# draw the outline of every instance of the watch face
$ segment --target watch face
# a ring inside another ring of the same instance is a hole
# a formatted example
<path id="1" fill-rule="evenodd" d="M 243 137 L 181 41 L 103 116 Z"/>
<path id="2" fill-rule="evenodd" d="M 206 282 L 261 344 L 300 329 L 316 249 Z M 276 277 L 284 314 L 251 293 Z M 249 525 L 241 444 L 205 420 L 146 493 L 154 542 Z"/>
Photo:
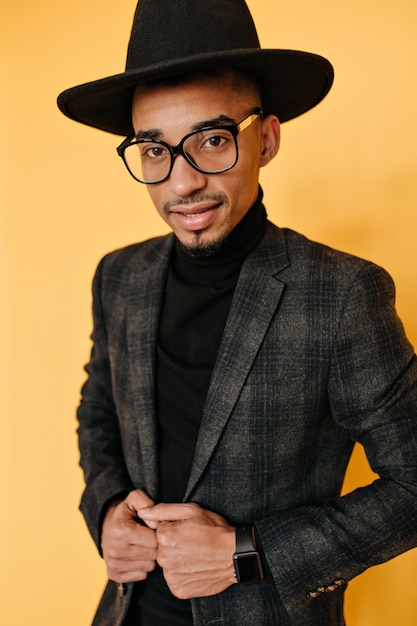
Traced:
<path id="1" fill-rule="evenodd" d="M 258 553 L 252 553 L 250 554 L 243 554 L 235 555 L 236 572 L 238 581 L 242 583 L 253 583 L 262 580 L 261 567 Z"/>

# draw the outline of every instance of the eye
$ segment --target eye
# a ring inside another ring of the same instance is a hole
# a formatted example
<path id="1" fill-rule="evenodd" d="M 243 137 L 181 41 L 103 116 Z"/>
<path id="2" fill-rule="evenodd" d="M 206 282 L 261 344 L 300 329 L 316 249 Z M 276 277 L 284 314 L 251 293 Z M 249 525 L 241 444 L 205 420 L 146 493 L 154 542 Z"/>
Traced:
<path id="1" fill-rule="evenodd" d="M 223 138 L 218 135 L 215 135 L 211 137 L 205 142 L 211 147 L 219 147 L 225 141 L 224 138 Z"/>
<path id="2" fill-rule="evenodd" d="M 144 142 L 139 144 L 140 152 L 141 157 L 145 159 L 160 159 L 165 157 L 169 155 L 169 152 L 166 147 L 160 144 Z"/>
<path id="3" fill-rule="evenodd" d="M 206 134 L 202 139 L 200 146 L 200 149 L 206 149 L 217 150 L 225 147 L 232 138 L 229 132 L 222 131 L 218 131 Z"/>

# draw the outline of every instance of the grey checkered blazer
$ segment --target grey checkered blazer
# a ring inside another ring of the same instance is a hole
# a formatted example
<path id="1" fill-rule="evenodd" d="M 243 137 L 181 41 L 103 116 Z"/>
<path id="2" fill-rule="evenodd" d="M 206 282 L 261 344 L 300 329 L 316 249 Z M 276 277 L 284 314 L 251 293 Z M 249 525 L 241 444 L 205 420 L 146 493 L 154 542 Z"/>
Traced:
<path id="1" fill-rule="evenodd" d="M 394 308 L 394 286 L 385 271 L 375 265 L 312 242 L 294 232 L 268 224 L 265 237 L 242 267 L 211 382 L 185 499 L 222 514 L 231 524 L 254 522 L 267 573 L 262 584 L 234 585 L 220 595 L 192 600 L 194 624 L 224 626 L 342 626 L 343 622 L 343 595 L 347 581 L 368 568 L 417 545 L 417 362 Z M 168 235 L 114 252 L 102 259 L 94 280 L 94 345 L 78 413 L 81 460 L 87 485 L 80 505 L 97 546 L 100 542 L 100 521 L 104 505 L 117 494 L 141 487 L 155 500 L 158 490 L 158 473 L 153 374 L 159 314 L 173 235 Z M 340 498 L 346 467 L 355 441 L 364 446 L 370 465 L 380 477 L 374 483 Z M 109 582 L 93 624 L 97 626 L 122 625 L 132 589 L 119 598 L 115 583 Z"/>

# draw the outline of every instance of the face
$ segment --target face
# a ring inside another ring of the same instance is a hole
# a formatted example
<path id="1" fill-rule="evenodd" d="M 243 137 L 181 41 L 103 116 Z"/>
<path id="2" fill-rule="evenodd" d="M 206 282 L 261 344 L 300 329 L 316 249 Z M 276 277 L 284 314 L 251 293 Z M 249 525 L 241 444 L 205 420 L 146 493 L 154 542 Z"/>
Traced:
<path id="1" fill-rule="evenodd" d="M 229 171 L 219 174 L 205 174 L 197 171 L 180 155 L 176 155 L 173 168 L 169 178 L 164 182 L 146 186 L 158 212 L 184 246 L 194 252 L 210 251 L 220 244 L 243 217 L 256 200 L 258 189 L 259 168 L 268 163 L 278 150 L 279 142 L 279 122 L 275 116 L 269 116 L 263 120 L 259 118 L 237 136 L 239 156 L 237 164 Z M 154 137 L 176 146 L 199 123 L 226 117 L 225 123 L 238 123 L 251 113 L 260 103 L 255 93 L 247 89 L 239 90 L 230 72 L 220 76 L 198 76 L 179 84 L 144 86 L 136 88 L 133 104 L 133 124 L 136 135 L 152 133 Z"/>

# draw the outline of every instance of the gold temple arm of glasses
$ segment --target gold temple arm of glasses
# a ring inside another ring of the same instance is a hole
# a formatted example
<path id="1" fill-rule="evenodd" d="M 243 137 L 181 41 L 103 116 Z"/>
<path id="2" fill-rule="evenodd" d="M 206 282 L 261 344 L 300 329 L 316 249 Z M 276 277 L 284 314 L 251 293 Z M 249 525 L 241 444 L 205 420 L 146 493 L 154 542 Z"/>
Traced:
<path id="1" fill-rule="evenodd" d="M 239 133 L 243 131 L 249 126 L 260 116 L 262 116 L 263 112 L 261 108 L 260 108 L 258 109 L 257 109 L 250 115 L 246 118 L 239 124 L 237 126 Z"/>

